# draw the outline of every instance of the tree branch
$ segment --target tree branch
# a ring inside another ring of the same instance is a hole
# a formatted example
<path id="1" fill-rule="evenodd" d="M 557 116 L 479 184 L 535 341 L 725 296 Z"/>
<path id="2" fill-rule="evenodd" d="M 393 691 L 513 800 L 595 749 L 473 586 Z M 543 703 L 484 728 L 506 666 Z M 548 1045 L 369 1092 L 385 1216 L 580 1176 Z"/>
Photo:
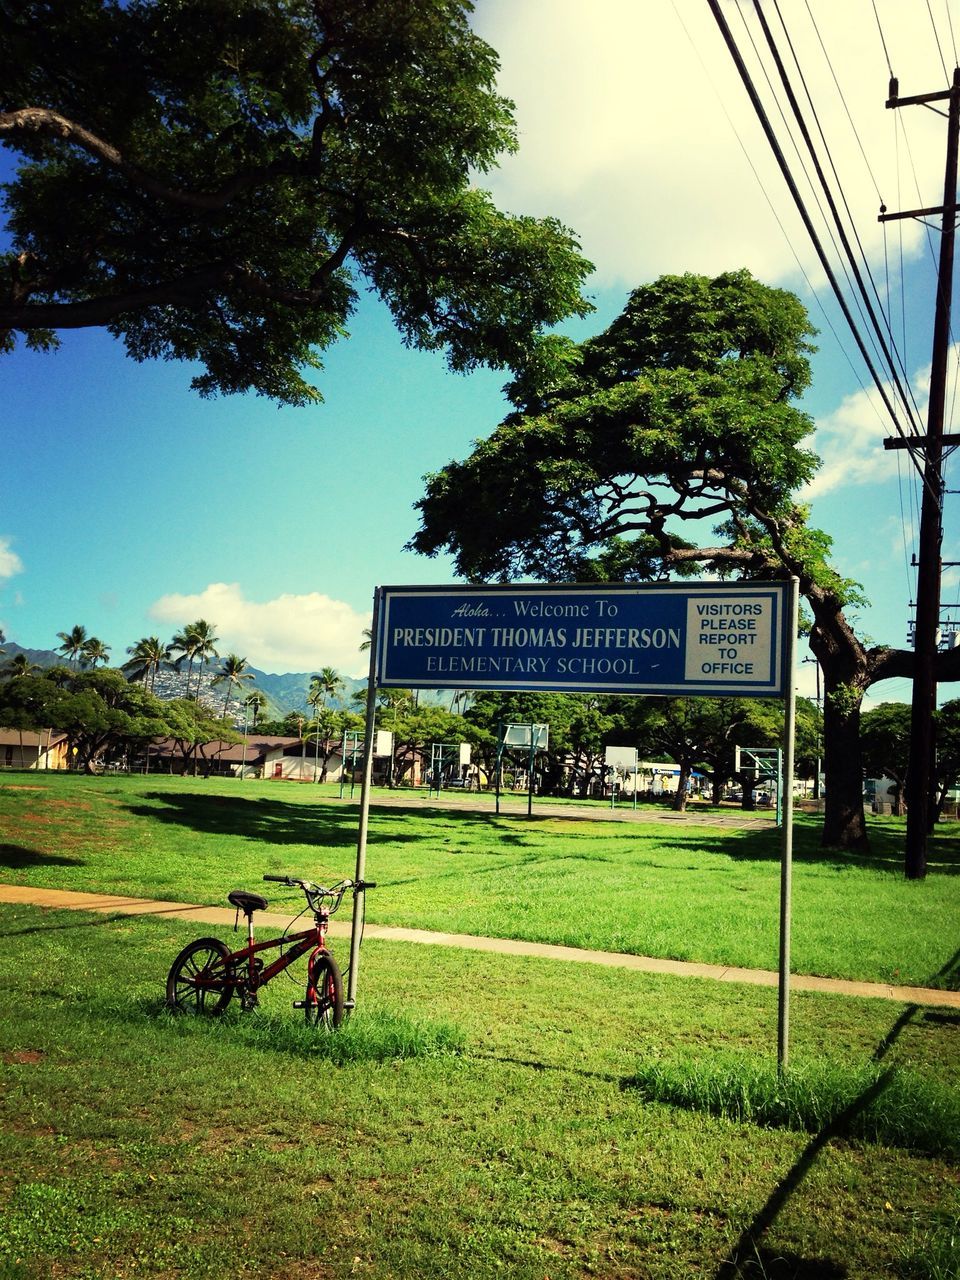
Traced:
<path id="1" fill-rule="evenodd" d="M 228 263 L 208 267 L 192 275 L 146 287 L 74 302 L 33 304 L 24 306 L 0 305 L 0 330 L 67 329 L 108 324 L 122 314 L 151 306 L 174 305 L 191 301 L 223 284 L 230 274 Z"/>
<path id="2" fill-rule="evenodd" d="M 108 324 L 124 313 L 154 306 L 191 304 L 204 295 L 229 286 L 254 296 L 296 309 L 304 309 L 323 303 L 324 295 L 321 288 L 296 289 L 273 284 L 241 264 L 224 262 L 212 264 L 194 273 L 138 289 L 133 289 L 76 302 L 53 302 L 22 305 L 0 304 L 0 330 L 67 329 Z M 342 244 L 322 270 L 314 274 L 313 281 L 321 280 L 350 250 Z"/>
<path id="3" fill-rule="evenodd" d="M 243 170 L 235 174 L 216 190 L 208 192 L 193 192 L 163 183 L 125 158 L 119 149 L 82 126 L 53 110 L 37 107 L 28 107 L 0 114 L 0 134 L 32 133 L 73 143 L 98 160 L 124 174 L 134 185 L 165 202 L 203 211 L 215 211 L 223 208 L 240 193 L 254 185 L 278 175 L 296 173 L 296 167 L 287 160 Z"/>

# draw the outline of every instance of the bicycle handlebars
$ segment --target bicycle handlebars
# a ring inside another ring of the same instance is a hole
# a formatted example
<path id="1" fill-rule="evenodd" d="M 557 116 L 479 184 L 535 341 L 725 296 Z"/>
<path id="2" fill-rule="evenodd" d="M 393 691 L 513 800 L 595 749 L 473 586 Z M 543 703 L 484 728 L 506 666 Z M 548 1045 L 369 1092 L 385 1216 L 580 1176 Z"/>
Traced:
<path id="1" fill-rule="evenodd" d="M 317 903 L 326 898 L 333 899 L 333 904 L 330 908 L 331 914 L 338 909 L 345 893 L 352 889 L 356 892 L 376 887 L 376 881 L 354 881 L 346 879 L 328 889 L 306 880 L 280 875 L 264 874 L 263 880 L 282 884 L 287 887 L 298 887 L 302 889 L 312 910 L 317 910 Z"/>

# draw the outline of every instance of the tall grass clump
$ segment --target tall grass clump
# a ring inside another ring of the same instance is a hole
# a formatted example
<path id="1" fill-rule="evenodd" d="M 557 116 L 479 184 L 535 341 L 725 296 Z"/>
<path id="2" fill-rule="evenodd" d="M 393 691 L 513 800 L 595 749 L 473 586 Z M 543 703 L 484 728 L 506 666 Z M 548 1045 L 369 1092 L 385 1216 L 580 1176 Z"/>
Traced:
<path id="1" fill-rule="evenodd" d="M 854 1065 L 826 1060 L 797 1064 L 781 1074 L 773 1062 L 730 1054 L 714 1054 L 645 1061 L 624 1084 L 647 1100 L 702 1111 L 735 1121 L 815 1133 L 830 1129 L 836 1134 L 953 1159 L 960 1155 L 960 1096 L 937 1081 L 906 1068 L 889 1068 L 877 1063 Z"/>
<path id="2" fill-rule="evenodd" d="M 201 1037 L 219 1044 L 246 1047 L 262 1052 L 316 1058 L 335 1065 L 357 1062 L 378 1062 L 459 1055 L 467 1040 L 461 1028 L 450 1022 L 413 1018 L 403 1013 L 386 1010 L 355 1012 L 336 1030 L 308 1026 L 302 1021 L 289 1015 L 259 1010 L 250 1014 L 228 1009 L 223 1016 L 200 1018 L 174 1013 L 162 1008 L 158 1014 L 166 1031 L 173 1035 Z"/>

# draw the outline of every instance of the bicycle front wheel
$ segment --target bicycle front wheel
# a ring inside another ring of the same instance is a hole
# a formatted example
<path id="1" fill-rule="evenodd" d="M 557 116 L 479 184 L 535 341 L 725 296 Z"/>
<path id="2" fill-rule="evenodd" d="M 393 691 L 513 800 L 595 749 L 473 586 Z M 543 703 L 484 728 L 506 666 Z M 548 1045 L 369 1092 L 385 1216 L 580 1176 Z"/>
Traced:
<path id="1" fill-rule="evenodd" d="M 304 1004 L 306 1023 L 310 1026 L 321 1026 L 327 1029 L 337 1028 L 342 1024 L 344 1013 L 344 999 L 342 977 L 338 966 L 331 954 L 317 956 L 311 964 Z"/>
<path id="2" fill-rule="evenodd" d="M 231 953 L 228 947 L 218 939 L 201 937 L 183 949 L 174 962 L 168 975 L 166 989 L 166 1003 L 171 1010 L 198 1015 L 220 1014 L 230 1001 L 234 989 L 226 963 Z"/>

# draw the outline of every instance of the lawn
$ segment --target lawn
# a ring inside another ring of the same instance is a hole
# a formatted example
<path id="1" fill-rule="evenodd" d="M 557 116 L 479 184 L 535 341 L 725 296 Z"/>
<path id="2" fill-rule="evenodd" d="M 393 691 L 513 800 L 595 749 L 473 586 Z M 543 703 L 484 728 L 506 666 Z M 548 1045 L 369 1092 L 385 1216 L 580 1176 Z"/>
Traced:
<path id="1" fill-rule="evenodd" d="M 506 937 L 742 967 L 777 968 L 780 835 L 770 823 L 762 829 L 710 826 L 693 814 L 687 821 L 593 821 L 580 817 L 494 816 L 491 811 L 437 808 L 415 794 L 404 808 L 373 806 L 366 872 L 380 887 L 368 896 L 368 919 L 377 923 Z M 0 784 L 0 876 L 11 882 L 221 905 L 231 887 L 262 888 L 263 873 L 289 872 L 320 880 L 354 874 L 357 808 L 309 785 L 163 778 L 94 778 L 20 774 Z M 796 972 L 902 984 L 960 985 L 956 930 L 960 914 L 960 826 L 944 827 L 932 843 L 929 876 L 922 882 L 906 882 L 901 871 L 902 825 L 889 819 L 872 823 L 873 851 L 868 858 L 821 852 L 813 818 L 796 822 L 792 958 Z"/>
<path id="2" fill-rule="evenodd" d="M 960 1106 L 956 1093 L 958 1016 L 939 1009 L 797 992 L 792 1000 L 790 1077 L 775 1078 L 775 990 L 374 940 L 364 943 L 361 1006 L 341 1034 L 307 1036 L 290 1004 L 301 992 L 280 977 L 255 1012 L 202 1023 L 169 1017 L 161 1005 L 165 973 L 178 949 L 208 927 L 168 920 L 0 907 L 0 1072 L 0 1280 L 109 1280 L 140 1276 L 180 1280 L 516 1277 L 520 1280 L 867 1280 L 960 1275 Z M 368 903 L 376 920 L 619 946 L 712 948 L 776 950 L 777 834 L 671 823 L 621 824 L 442 812 L 421 807 L 374 810 L 368 870 L 381 884 Z M 0 786 L 4 881 L 218 902 L 237 884 L 259 889 L 263 870 L 301 870 L 318 878 L 352 872 L 357 810 L 307 788 L 149 779 L 17 777 Z M 886 928 L 928 977 L 955 971 L 956 835 L 937 836 L 934 873 L 921 886 L 905 883 L 896 864 L 897 827 L 885 825 L 869 862 L 820 857 L 812 829 L 799 828 L 796 888 L 807 954 L 825 970 L 845 920 L 887 965 Z M 773 939 L 738 938 L 737 922 L 767 907 Z M 834 931 L 815 927 L 820 914 L 837 913 Z M 885 903 L 875 916 L 865 908 L 871 895 Z"/>

